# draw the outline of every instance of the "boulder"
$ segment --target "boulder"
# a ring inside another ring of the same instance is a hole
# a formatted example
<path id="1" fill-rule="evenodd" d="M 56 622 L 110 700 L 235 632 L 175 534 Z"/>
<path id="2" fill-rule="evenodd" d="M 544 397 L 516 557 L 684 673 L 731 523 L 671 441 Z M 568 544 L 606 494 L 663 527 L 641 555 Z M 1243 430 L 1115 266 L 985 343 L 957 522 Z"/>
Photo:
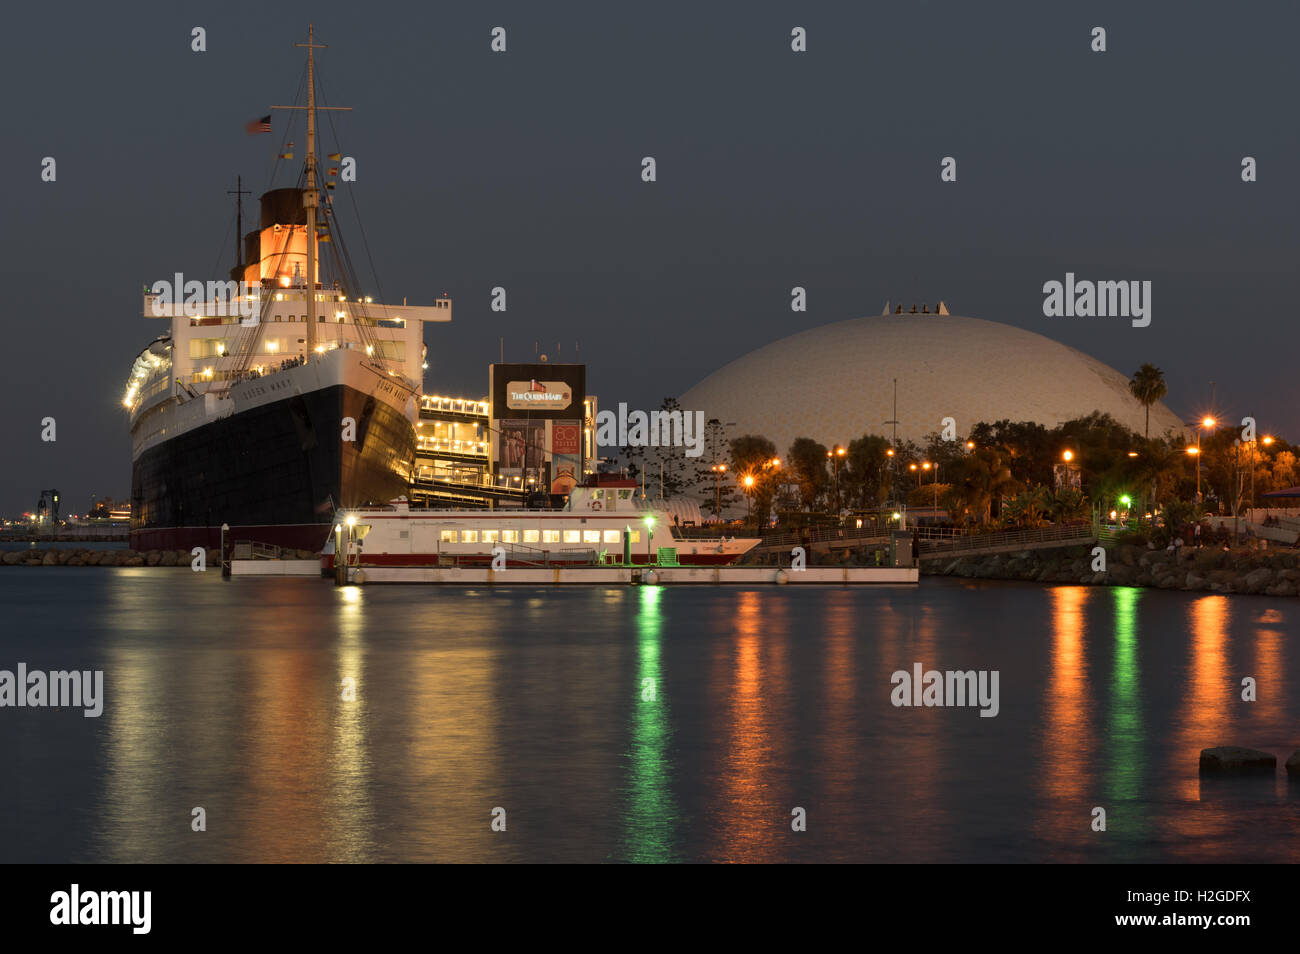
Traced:
<path id="1" fill-rule="evenodd" d="M 10 551 L 3 554 L 3 560 L 4 565 L 14 565 L 23 560 L 26 554 L 22 551 Z"/>
<path id="2" fill-rule="evenodd" d="M 122 561 L 119 565 L 131 567 L 141 567 L 146 565 L 146 558 L 141 555 L 137 554 L 129 557 Z"/>
<path id="3" fill-rule="evenodd" d="M 1124 562 L 1120 564 L 1112 564 L 1108 570 L 1108 575 L 1111 583 L 1123 586 L 1130 585 L 1138 578 L 1138 573 L 1133 563 Z"/>
<path id="4" fill-rule="evenodd" d="M 1283 581 L 1265 589 L 1265 593 L 1270 596 L 1291 597 L 1297 595 L 1297 588 L 1291 581 Z"/>
<path id="5" fill-rule="evenodd" d="M 1201 750 L 1199 766 L 1201 774 L 1222 775 L 1254 775 L 1263 774 L 1272 775 L 1276 773 L 1277 757 L 1269 753 L 1244 747 L 1230 746 L 1223 746 Z"/>
<path id="6" fill-rule="evenodd" d="M 1266 568 L 1259 568 L 1251 571 L 1244 577 L 1244 587 L 1247 592 L 1254 593 L 1262 593 L 1267 586 L 1272 584 L 1274 577 L 1273 570 Z"/>
<path id="7" fill-rule="evenodd" d="M 41 564 L 47 566 L 53 566 L 58 565 L 58 554 L 54 551 L 47 551 L 41 559 Z"/>
<path id="8" fill-rule="evenodd" d="M 1292 780 L 1300 781 L 1300 750 L 1296 750 L 1286 761 L 1285 766 L 1288 776 Z"/>

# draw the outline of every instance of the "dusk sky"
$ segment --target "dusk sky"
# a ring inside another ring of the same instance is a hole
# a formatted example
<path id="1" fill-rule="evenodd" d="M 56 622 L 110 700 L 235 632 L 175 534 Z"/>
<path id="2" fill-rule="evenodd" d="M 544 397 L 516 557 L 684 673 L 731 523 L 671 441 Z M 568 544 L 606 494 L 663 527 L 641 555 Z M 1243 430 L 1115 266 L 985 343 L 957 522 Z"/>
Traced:
<path id="1" fill-rule="evenodd" d="M 33 510 L 42 488 L 60 488 L 65 512 L 84 512 L 91 494 L 130 495 L 130 437 L 121 398 L 132 360 L 167 324 L 141 317 L 141 286 L 176 273 L 221 280 L 234 262 L 234 178 L 245 177 L 245 229 L 254 227 L 258 192 L 292 184 L 300 162 L 268 178 L 287 120 L 277 113 L 272 135 L 246 136 L 244 124 L 293 99 L 303 72 L 307 20 L 315 23 L 323 101 L 354 108 L 335 117 L 340 151 L 357 158 L 357 182 L 338 186 L 346 230 L 354 191 L 378 276 L 375 297 L 424 305 L 446 291 L 454 300 L 454 323 L 427 328 L 426 392 L 482 397 L 503 335 L 506 361 L 532 361 L 535 341 L 554 360 L 582 359 L 600 404 L 652 408 L 747 351 L 809 327 L 880 312 L 885 302 L 947 302 L 953 313 L 1008 323 L 1072 345 L 1127 374 L 1149 361 L 1166 371 L 1169 406 L 1186 419 L 1209 409 L 1210 381 L 1226 417 L 1256 416 L 1261 430 L 1300 440 L 1300 337 L 1296 333 L 1300 136 L 1291 105 L 1299 78 L 1300 7 L 1293 3 L 903 3 L 404 4 L 308 3 L 21 4 L 8 9 L 2 66 L 7 93 L 3 281 L 8 294 L 0 513 Z M 1143 329 L 1117 318 L 1044 318 L 1042 285 L 1069 272 L 1082 279 L 1152 281 L 1152 324 Z M 808 312 L 790 311 L 790 288 L 808 289 Z M 957 158 L 958 181 L 940 182 L 942 157 Z M 507 288 L 508 312 L 490 310 L 491 288 Z M 1106 27 L 1107 53 L 1091 52 L 1092 27 Z M 794 26 L 807 28 L 808 52 L 790 51 Z M 368 275 L 360 234 L 347 229 L 353 255 Z M 507 53 L 490 51 L 494 26 L 507 29 Z M 641 181 L 642 157 L 656 158 L 658 182 Z M 42 443 L 40 420 L 57 419 L 57 442 Z M 1241 181 L 1244 156 L 1258 160 L 1258 182 Z M 207 52 L 191 52 L 192 27 L 206 28 Z M 41 182 L 41 160 L 57 159 L 57 181 Z M 1015 374 L 1015 355 L 988 375 Z"/>

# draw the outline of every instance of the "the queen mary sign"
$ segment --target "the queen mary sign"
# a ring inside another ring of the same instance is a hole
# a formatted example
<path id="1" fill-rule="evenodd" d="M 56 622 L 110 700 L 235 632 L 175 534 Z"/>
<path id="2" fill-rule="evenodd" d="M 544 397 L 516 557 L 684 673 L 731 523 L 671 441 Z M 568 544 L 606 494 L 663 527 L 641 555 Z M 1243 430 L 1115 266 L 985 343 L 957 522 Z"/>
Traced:
<path id="1" fill-rule="evenodd" d="M 541 381 L 531 379 L 527 381 L 507 381 L 506 405 L 512 409 L 544 409 L 559 410 L 569 408 L 572 402 L 572 393 L 568 383 L 561 381 Z"/>
<path id="2" fill-rule="evenodd" d="M 491 366 L 492 417 L 496 419 L 527 418 L 560 419 L 573 419 L 582 417 L 585 394 L 585 364 L 495 364 Z"/>

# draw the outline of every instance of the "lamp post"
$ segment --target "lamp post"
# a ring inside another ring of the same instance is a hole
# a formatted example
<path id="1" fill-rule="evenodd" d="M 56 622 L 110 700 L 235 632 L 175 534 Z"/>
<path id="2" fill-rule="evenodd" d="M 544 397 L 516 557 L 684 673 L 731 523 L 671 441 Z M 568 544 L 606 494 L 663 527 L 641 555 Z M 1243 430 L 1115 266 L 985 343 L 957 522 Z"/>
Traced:
<path id="1" fill-rule="evenodd" d="M 755 481 L 752 474 L 745 474 L 742 481 L 745 491 L 747 505 L 746 518 L 746 524 L 750 521 L 751 501 L 751 491 L 754 485 Z"/>
<path id="2" fill-rule="evenodd" d="M 832 449 L 827 452 L 828 458 L 833 460 L 834 486 L 835 512 L 838 520 L 841 508 L 838 481 L 838 472 L 840 459 L 846 455 L 846 449 L 840 445 L 836 444 Z"/>
<path id="3" fill-rule="evenodd" d="M 881 501 L 882 505 L 891 502 L 894 494 L 896 469 L 895 464 L 895 451 L 893 447 L 889 447 L 886 451 L 887 462 L 890 468 L 891 476 L 891 481 L 888 495 L 885 499 Z M 883 476 L 881 482 L 883 483 Z"/>
<path id="4" fill-rule="evenodd" d="M 1197 440 L 1195 454 L 1197 461 L 1197 484 L 1196 499 L 1198 504 L 1202 502 L 1201 479 L 1201 464 L 1200 460 L 1202 432 L 1207 429 L 1213 429 L 1216 425 L 1216 421 L 1212 416 L 1207 416 L 1197 423 Z"/>
<path id="5" fill-rule="evenodd" d="M 647 566 L 652 562 L 652 545 L 653 531 L 655 520 L 654 516 L 648 515 L 644 518 L 647 534 Z"/>
<path id="6" fill-rule="evenodd" d="M 728 469 L 725 463 L 716 464 L 711 467 L 711 471 L 715 474 L 715 516 L 720 516 L 720 478 Z"/>

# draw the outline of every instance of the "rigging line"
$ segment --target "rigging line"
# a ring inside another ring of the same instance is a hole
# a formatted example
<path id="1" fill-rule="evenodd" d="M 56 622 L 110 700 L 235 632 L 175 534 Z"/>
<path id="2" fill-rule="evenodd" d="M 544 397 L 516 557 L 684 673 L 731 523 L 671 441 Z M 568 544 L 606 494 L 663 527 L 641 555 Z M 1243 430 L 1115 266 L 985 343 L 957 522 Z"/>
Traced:
<path id="1" fill-rule="evenodd" d="M 229 356 L 234 362 L 231 367 L 221 369 L 227 372 L 233 372 L 240 377 L 247 371 L 263 332 L 263 328 L 273 302 L 274 281 L 271 288 L 259 287 L 260 310 L 257 323 L 251 326 L 246 326 L 237 339 L 235 353 Z M 284 234 L 284 240 L 275 269 L 275 275 L 279 272 L 289 254 L 292 241 L 292 224 Z"/>
<path id="2" fill-rule="evenodd" d="M 270 191 L 282 161 L 280 157 L 284 154 L 289 135 L 292 131 L 296 122 L 297 110 L 289 110 L 288 123 L 270 171 L 264 191 Z M 302 97 L 304 88 L 306 84 L 306 66 L 304 63 L 298 89 L 292 102 L 296 107 Z"/>
<path id="3" fill-rule="evenodd" d="M 362 241 L 375 283 L 376 292 L 382 303 L 384 298 L 378 272 L 375 266 L 367 235 L 361 220 L 354 189 L 355 182 L 352 182 L 348 191 Z M 336 146 L 340 143 L 333 115 L 327 116 Z M 318 91 L 324 96 L 318 84 Z M 339 151 L 341 155 L 341 144 Z"/>
<path id="4" fill-rule="evenodd" d="M 228 220 L 226 232 L 219 247 L 221 249 L 216 256 L 212 272 L 213 275 L 219 274 L 220 262 L 225 253 L 224 249 L 228 240 L 231 230 L 234 226 L 234 220 Z M 242 244 L 242 235 L 240 239 Z"/>
<path id="5" fill-rule="evenodd" d="M 379 275 L 361 216 L 355 193 L 350 186 L 349 191 L 352 208 L 375 287 L 375 293 L 384 314 L 388 313 L 388 305 L 385 299 Z M 361 284 L 358 271 L 352 258 L 349 243 L 341 237 L 341 230 L 335 229 L 331 231 L 333 241 L 337 240 L 339 246 L 332 253 L 339 262 L 339 266 L 359 292 Z M 387 361 L 378 345 L 378 336 L 365 325 L 360 325 L 361 335 L 373 348 L 382 367 L 387 368 Z M 342 149 L 332 111 L 327 114 L 331 135 L 341 157 Z M 334 220 L 339 218 L 334 202 L 328 201 Z M 326 100 L 318 78 L 317 87 L 319 98 Z"/>

